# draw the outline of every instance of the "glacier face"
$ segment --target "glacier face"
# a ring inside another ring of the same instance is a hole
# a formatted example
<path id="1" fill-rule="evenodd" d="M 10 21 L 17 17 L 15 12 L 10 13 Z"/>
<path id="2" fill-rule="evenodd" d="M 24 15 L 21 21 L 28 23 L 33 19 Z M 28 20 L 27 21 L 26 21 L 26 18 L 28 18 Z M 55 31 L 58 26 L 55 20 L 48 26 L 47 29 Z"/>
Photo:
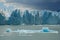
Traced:
<path id="1" fill-rule="evenodd" d="M 0 19 L 1 17 L 0 21 L 0 25 L 1 24 L 5 23 L 5 25 L 24 25 L 22 24 L 27 25 L 56 25 L 60 24 L 60 12 L 47 10 L 35 10 L 29 11 L 31 10 L 26 10 L 23 12 L 22 13 L 19 9 L 15 9 L 17 10 L 12 11 L 10 16 L 7 21 L 5 18 L 7 17 L 5 17 L 3 12 L 3 15 L 1 11 L 0 14 Z"/>

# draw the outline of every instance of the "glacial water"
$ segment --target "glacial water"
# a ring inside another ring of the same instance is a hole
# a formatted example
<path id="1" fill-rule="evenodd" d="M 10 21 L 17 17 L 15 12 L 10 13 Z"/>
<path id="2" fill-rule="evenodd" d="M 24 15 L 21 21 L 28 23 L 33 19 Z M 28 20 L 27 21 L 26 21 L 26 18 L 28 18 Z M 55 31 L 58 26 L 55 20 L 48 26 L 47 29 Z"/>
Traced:
<path id="1" fill-rule="evenodd" d="M 14 26 L 10 25 L 6 25 L 2 26 L 1 24 L 0 29 L 0 40 L 60 40 L 60 25 L 31 25 L 33 26 L 29 25 L 23 25 L 25 26 L 20 25 L 16 25 Z M 59 33 L 58 34 L 54 33 L 38 33 L 26 34 L 13 33 L 5 33 L 5 32 L 7 28 L 11 28 L 13 31 L 19 29 L 34 30 L 41 30 L 42 28 L 43 27 L 49 27 L 49 29 L 58 31 Z"/>

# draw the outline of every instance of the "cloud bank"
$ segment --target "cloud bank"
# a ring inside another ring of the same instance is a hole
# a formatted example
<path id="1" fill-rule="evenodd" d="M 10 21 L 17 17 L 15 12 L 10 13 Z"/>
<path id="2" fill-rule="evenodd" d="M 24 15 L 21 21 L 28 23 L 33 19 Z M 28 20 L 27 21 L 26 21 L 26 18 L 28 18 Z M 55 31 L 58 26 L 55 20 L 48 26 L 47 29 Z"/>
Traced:
<path id="1" fill-rule="evenodd" d="M 9 8 L 10 6 L 10 9 L 14 9 L 15 8 L 16 9 L 17 8 L 22 10 L 27 9 L 39 9 L 37 10 L 45 9 L 49 10 L 60 11 L 60 0 L 0 0 L 0 3 L 1 1 L 4 5 L 5 6 Z M 11 8 L 12 5 L 13 8 Z"/>

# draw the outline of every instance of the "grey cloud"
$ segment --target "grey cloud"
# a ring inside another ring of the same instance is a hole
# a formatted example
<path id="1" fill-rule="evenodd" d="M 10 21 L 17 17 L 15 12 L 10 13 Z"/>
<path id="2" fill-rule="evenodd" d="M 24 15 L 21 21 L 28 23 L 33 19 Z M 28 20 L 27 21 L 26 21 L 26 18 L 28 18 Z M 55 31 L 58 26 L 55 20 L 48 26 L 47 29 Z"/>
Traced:
<path id="1" fill-rule="evenodd" d="M 6 2 L 11 3 L 17 3 L 18 5 L 23 4 L 24 4 L 29 7 L 33 7 L 37 9 L 43 9 L 54 10 L 58 10 L 56 11 L 60 10 L 60 0 L 6 0 Z"/>
<path id="2" fill-rule="evenodd" d="M 56 2 L 60 1 L 60 0 L 5 0 L 8 2 L 12 2 L 21 3 L 19 2 L 24 3 L 31 3 L 34 2 L 32 3 L 44 2 Z"/>

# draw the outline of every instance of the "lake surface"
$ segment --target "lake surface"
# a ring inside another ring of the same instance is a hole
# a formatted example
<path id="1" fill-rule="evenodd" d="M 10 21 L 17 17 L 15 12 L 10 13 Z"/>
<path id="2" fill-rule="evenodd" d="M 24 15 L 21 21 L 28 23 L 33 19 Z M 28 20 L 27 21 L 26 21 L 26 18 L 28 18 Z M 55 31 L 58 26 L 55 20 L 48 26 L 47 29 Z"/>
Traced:
<path id="1" fill-rule="evenodd" d="M 32 25 L 28 25 L 26 26 L 27 25 L 21 26 L 23 25 L 16 25 L 14 26 L 10 25 L 12 26 L 6 25 L 2 26 L 0 26 L 0 40 L 60 40 L 60 25 L 34 25 L 30 26 Z M 41 30 L 42 28 L 43 27 L 49 27 L 49 29 L 58 31 L 59 33 L 58 34 L 54 33 L 38 33 L 26 34 L 13 33 L 5 33 L 5 32 L 7 28 L 11 28 L 13 30 L 21 29 L 32 30 Z"/>

